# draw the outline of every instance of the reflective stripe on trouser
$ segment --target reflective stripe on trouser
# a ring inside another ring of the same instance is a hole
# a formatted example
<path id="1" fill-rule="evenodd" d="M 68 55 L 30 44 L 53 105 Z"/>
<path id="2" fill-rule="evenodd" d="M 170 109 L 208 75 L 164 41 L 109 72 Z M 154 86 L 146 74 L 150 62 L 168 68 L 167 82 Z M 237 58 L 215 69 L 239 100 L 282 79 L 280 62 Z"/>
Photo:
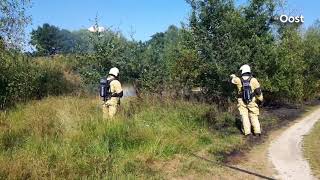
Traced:
<path id="1" fill-rule="evenodd" d="M 244 103 L 242 99 L 238 99 L 238 109 L 240 113 L 243 127 L 242 128 L 244 134 L 247 135 L 251 133 L 251 124 L 253 127 L 254 133 L 261 133 L 260 123 L 259 122 L 258 118 L 259 114 L 259 110 L 258 106 L 255 102 L 255 99 L 247 105 Z"/>

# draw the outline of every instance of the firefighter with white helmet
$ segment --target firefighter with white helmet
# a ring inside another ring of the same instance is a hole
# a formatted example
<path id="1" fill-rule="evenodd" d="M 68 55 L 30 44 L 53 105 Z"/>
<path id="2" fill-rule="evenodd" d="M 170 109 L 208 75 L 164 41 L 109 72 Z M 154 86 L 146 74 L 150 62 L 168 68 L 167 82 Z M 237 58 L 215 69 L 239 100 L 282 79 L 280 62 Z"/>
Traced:
<path id="1" fill-rule="evenodd" d="M 102 78 L 100 81 L 100 95 L 103 99 L 103 108 L 102 106 L 103 112 L 103 117 L 104 119 L 113 118 L 116 113 L 118 108 L 120 104 L 120 99 L 123 95 L 123 92 L 120 81 L 118 80 L 119 74 L 119 69 L 115 67 L 111 68 L 106 79 Z"/>
<path id="2" fill-rule="evenodd" d="M 256 135 L 260 135 L 261 133 L 261 129 L 260 124 L 258 119 L 259 113 L 259 108 L 257 103 L 263 101 L 263 95 L 258 80 L 252 76 L 251 69 L 249 65 L 245 64 L 246 65 L 241 66 L 240 70 L 241 72 L 241 76 L 240 78 L 238 77 L 234 74 L 230 75 L 231 78 L 231 82 L 237 86 L 238 92 L 238 109 L 241 116 L 242 124 L 242 128 L 243 132 L 246 136 L 251 134 L 251 125 L 253 128 L 255 136 Z"/>

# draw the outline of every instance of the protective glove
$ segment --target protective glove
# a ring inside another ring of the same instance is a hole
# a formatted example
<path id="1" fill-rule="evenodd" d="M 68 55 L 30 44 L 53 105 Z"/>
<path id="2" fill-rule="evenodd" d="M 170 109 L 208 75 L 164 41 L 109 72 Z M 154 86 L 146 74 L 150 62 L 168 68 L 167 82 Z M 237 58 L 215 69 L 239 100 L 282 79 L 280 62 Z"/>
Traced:
<path id="1" fill-rule="evenodd" d="M 230 77 L 232 79 L 236 77 L 236 75 L 235 74 L 231 74 Z"/>

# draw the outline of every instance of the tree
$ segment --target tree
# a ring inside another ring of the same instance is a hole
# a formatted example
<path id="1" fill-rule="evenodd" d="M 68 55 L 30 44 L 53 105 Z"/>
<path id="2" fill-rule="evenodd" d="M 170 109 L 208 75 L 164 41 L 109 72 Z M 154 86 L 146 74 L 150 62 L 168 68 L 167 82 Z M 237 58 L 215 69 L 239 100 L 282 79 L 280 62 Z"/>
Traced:
<path id="1" fill-rule="evenodd" d="M 251 0 L 247 6 L 237 8 L 232 0 L 190 0 L 189 2 L 193 10 L 190 19 L 190 26 L 192 35 L 195 41 L 195 47 L 199 56 L 199 64 L 197 72 L 201 72 L 199 76 L 200 84 L 206 91 L 208 97 L 215 101 L 227 100 L 234 92 L 232 87 L 230 87 L 229 76 L 232 73 L 238 72 L 239 67 L 244 64 L 250 64 L 253 68 L 253 73 L 259 77 L 261 77 L 261 81 L 268 84 L 268 73 L 272 64 L 272 60 L 275 56 L 274 51 L 275 40 L 271 29 L 274 17 L 275 5 L 272 0 Z"/>
<path id="2" fill-rule="evenodd" d="M 307 91 L 305 91 L 305 85 L 306 81 L 304 73 L 307 67 L 307 64 L 303 56 L 304 56 L 303 40 L 298 30 L 300 27 L 293 25 L 288 25 L 283 29 L 280 42 L 276 46 L 276 58 L 270 61 L 270 66 L 272 66 L 272 70 L 269 74 L 268 78 L 270 78 L 271 86 L 267 88 L 272 92 L 273 96 L 271 100 L 275 101 L 279 101 L 286 102 L 284 101 L 295 102 L 302 102 L 304 99 Z M 307 87 L 311 87 L 308 84 Z"/>
<path id="3" fill-rule="evenodd" d="M 58 45 L 60 49 L 59 50 L 60 53 L 76 53 L 77 51 L 77 40 L 75 36 L 72 32 L 71 32 L 67 30 L 64 29 L 60 30 L 58 34 L 60 35 L 57 37 L 61 39 L 58 41 Z"/>
<path id="4" fill-rule="evenodd" d="M 304 41 L 303 45 L 305 52 L 303 59 L 304 58 L 307 64 L 307 67 L 304 73 L 305 77 L 306 77 L 305 86 L 304 86 L 307 91 L 306 92 L 306 96 L 310 99 L 311 99 L 318 94 L 320 86 L 320 70 L 319 72 L 320 66 L 319 62 L 320 58 L 320 20 L 318 20 L 310 27 L 309 27 L 304 36 Z"/>
<path id="5" fill-rule="evenodd" d="M 168 77 L 168 70 L 164 61 L 163 54 L 164 56 L 164 47 L 165 43 L 164 41 L 165 33 L 157 33 L 153 35 L 152 34 L 152 39 L 147 42 L 146 45 L 146 49 L 144 53 L 143 66 L 143 70 L 141 78 L 141 81 L 144 88 L 146 90 L 153 93 L 157 93 L 162 94 L 160 93 L 164 90 L 163 86 L 166 81 Z"/>
<path id="6" fill-rule="evenodd" d="M 140 68 L 137 64 L 138 60 L 135 58 L 139 57 L 139 53 L 141 48 L 139 44 L 135 42 L 130 42 L 125 38 L 118 32 L 109 29 L 102 32 L 90 32 L 89 36 L 90 42 L 90 46 L 89 47 L 93 49 L 79 56 L 77 70 L 83 78 L 87 86 L 89 91 L 95 90 L 97 83 L 101 77 L 106 76 L 111 67 L 115 67 L 119 68 L 120 72 L 121 80 L 125 81 L 129 81 L 133 78 L 139 77 L 139 71 L 135 71 Z"/>
<path id="7" fill-rule="evenodd" d="M 26 16 L 26 11 L 29 6 L 29 0 L 1 0 L 0 3 L 0 38 L 6 43 L 8 47 L 21 48 L 23 44 L 24 40 L 24 32 L 25 26 L 30 22 L 30 18 L 27 14 Z"/>
<path id="8" fill-rule="evenodd" d="M 193 67 L 198 69 L 199 75 L 199 84 L 205 91 L 208 99 L 221 102 L 222 98 L 230 96 L 232 89 L 229 82 L 228 83 L 229 74 L 236 71 L 242 62 L 246 62 L 248 59 L 247 53 L 248 49 L 246 46 L 242 46 L 239 38 L 243 22 L 245 22 L 244 18 L 240 14 L 240 13 L 234 6 L 233 1 L 229 0 L 195 0 L 193 1 L 189 1 L 193 11 L 190 18 L 190 24 L 191 32 L 195 42 L 194 46 L 199 57 L 198 67 Z"/>
<path id="9" fill-rule="evenodd" d="M 83 46 L 88 42 L 84 42 L 82 37 L 79 36 L 87 34 L 75 32 L 76 33 L 74 33 L 64 29 L 61 29 L 55 26 L 46 23 L 31 32 L 31 44 L 35 46 L 37 50 L 37 54 L 40 55 L 53 55 L 59 53 L 65 54 L 72 53 L 77 53 L 82 52 L 85 48 L 79 46 Z M 89 46 L 88 44 L 85 46 Z"/>
<path id="10" fill-rule="evenodd" d="M 244 18 L 244 22 L 238 30 L 241 33 L 237 36 L 241 41 L 241 46 L 248 48 L 246 49 L 247 60 L 242 63 L 249 63 L 254 69 L 254 73 L 259 79 L 261 83 L 266 91 L 270 91 L 274 87 L 274 83 L 270 81 L 269 77 L 273 77 L 275 72 L 274 65 L 274 58 L 275 60 L 278 52 L 275 52 L 276 44 L 274 33 L 270 30 L 275 24 L 274 17 L 277 16 L 275 12 L 276 5 L 276 1 L 272 0 L 250 0 L 250 4 L 247 6 L 240 9 L 241 14 Z"/>
<path id="11" fill-rule="evenodd" d="M 91 37 L 92 33 L 86 29 L 82 29 L 74 31 L 71 32 L 74 37 L 75 43 L 74 52 L 77 53 L 84 53 L 93 52 L 93 45 L 91 39 Z"/>
<path id="12" fill-rule="evenodd" d="M 55 54 L 61 49 L 60 42 L 59 42 L 61 37 L 59 33 L 60 31 L 60 29 L 58 27 L 50 25 L 46 23 L 41 27 L 40 26 L 36 29 L 38 30 L 32 30 L 31 35 L 31 44 L 35 46 L 37 50 L 37 54 L 40 55 L 51 55 Z"/>
<path id="13" fill-rule="evenodd" d="M 180 90 L 185 83 L 182 83 L 178 73 L 176 73 L 179 68 L 177 63 L 182 56 L 181 53 L 181 45 L 183 38 L 182 33 L 182 29 L 180 29 L 172 25 L 164 32 L 154 34 L 150 40 L 146 42 L 146 48 L 144 52 L 144 57 L 142 61 L 143 70 L 140 79 L 142 84 L 145 89 L 151 92 L 160 94 L 165 91 L 171 91 Z"/>

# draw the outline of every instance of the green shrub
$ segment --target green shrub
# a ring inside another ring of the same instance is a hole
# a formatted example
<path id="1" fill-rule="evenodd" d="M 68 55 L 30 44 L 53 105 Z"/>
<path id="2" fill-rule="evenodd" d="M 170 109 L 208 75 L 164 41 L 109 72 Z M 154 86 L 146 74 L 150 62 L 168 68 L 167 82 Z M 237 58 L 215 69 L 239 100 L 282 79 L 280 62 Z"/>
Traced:
<path id="1" fill-rule="evenodd" d="M 52 59 L 35 60 L 18 53 L 5 50 L 0 50 L 0 108 L 2 109 L 8 106 L 14 105 L 18 102 L 25 102 L 31 99 L 39 99 L 51 95 L 61 95 L 81 90 L 80 89 L 80 85 L 81 81 L 79 77 L 73 73 L 69 71 L 61 64 Z"/>

